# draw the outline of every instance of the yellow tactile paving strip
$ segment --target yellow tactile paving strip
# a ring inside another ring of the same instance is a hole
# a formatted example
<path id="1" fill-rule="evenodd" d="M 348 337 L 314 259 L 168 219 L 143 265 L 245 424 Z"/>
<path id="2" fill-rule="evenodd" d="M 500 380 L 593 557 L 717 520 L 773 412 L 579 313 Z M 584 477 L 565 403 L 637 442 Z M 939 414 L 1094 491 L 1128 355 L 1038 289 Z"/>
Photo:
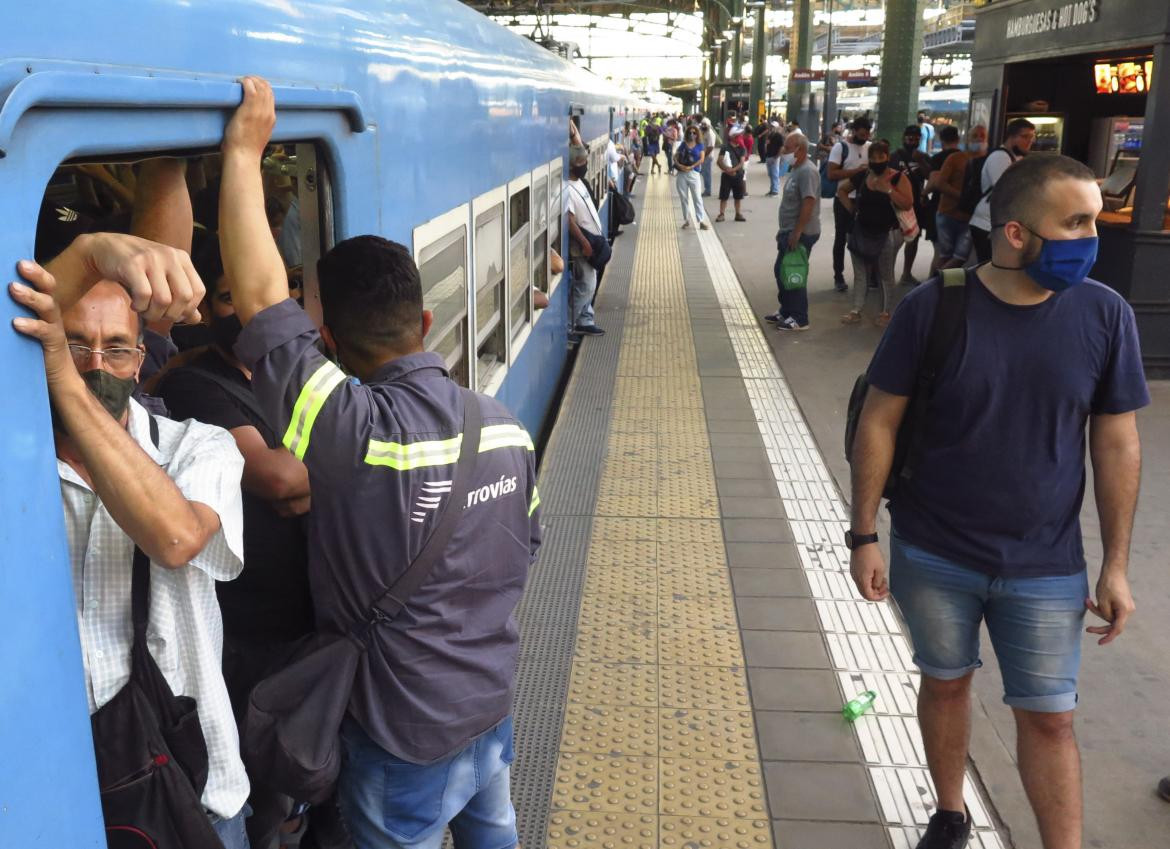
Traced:
<path id="1" fill-rule="evenodd" d="M 722 849 L 769 849 L 772 843 L 739 634 L 719 518 L 719 506 L 672 211 L 670 181 L 660 178 L 647 183 L 610 418 L 611 427 L 597 501 L 549 823 L 548 848 L 648 849 L 711 847 Z"/>

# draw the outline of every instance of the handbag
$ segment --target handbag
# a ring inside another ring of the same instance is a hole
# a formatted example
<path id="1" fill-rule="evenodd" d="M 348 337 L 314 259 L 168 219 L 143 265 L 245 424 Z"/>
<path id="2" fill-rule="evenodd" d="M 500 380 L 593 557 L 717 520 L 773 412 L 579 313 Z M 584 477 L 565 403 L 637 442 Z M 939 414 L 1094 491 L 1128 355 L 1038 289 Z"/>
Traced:
<path id="1" fill-rule="evenodd" d="M 889 231 L 885 230 L 874 232 L 868 231 L 861 227 L 855 218 L 847 239 L 847 248 L 852 252 L 867 260 L 873 260 L 879 257 L 886 244 L 889 237 Z"/>
<path id="2" fill-rule="evenodd" d="M 918 238 L 920 231 L 916 212 L 913 208 L 907 209 L 900 209 L 894 206 L 891 199 L 891 204 L 893 207 L 903 238 L 905 242 L 911 242 Z"/>
<path id="3" fill-rule="evenodd" d="M 613 213 L 619 223 L 623 225 L 628 225 L 633 223 L 635 219 L 635 211 L 633 206 L 627 198 L 618 192 L 611 190 L 610 197 Z"/>
<path id="4" fill-rule="evenodd" d="M 90 717 L 108 849 L 223 849 L 202 805 L 201 796 L 208 777 L 208 754 L 194 699 L 188 696 L 175 696 L 147 647 L 151 568 L 149 558 L 137 545 L 133 556 L 131 605 L 133 634 L 129 680 L 113 697 Z M 151 439 L 158 446 L 158 424 L 150 417 Z"/>
<path id="5" fill-rule="evenodd" d="M 464 400 L 463 435 L 450 494 L 434 529 L 406 571 L 372 603 L 365 618 L 353 624 L 344 634 L 318 633 L 305 638 L 292 651 L 285 666 L 256 685 L 250 694 L 241 736 L 242 757 L 250 774 L 263 777 L 265 785 L 300 802 L 319 802 L 328 797 L 339 774 L 342 758 L 340 729 L 346 714 L 357 670 L 372 630 L 395 619 L 441 558 L 452 535 L 466 499 L 479 448 L 482 414 L 477 395 L 466 389 L 460 389 Z"/>

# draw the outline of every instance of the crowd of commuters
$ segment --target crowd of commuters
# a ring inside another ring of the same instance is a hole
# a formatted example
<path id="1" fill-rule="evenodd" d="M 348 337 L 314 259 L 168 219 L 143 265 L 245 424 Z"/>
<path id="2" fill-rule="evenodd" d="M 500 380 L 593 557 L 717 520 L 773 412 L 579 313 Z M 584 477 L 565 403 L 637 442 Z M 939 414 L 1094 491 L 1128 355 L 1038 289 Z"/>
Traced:
<path id="1" fill-rule="evenodd" d="M 38 230 L 37 261 L 22 261 L 11 296 L 28 311 L 13 327 L 40 342 L 43 352 L 99 774 L 106 778 L 122 747 L 150 732 L 143 714 L 123 709 L 150 682 L 150 704 L 195 705 L 183 726 L 162 725 L 172 757 L 161 756 L 117 792 L 150 786 L 149 817 L 169 817 L 188 845 L 229 849 L 439 847 L 448 826 L 462 846 L 516 847 L 517 833 L 509 786 L 518 635 L 513 613 L 541 539 L 532 440 L 502 403 L 461 389 L 422 341 L 431 327 L 418 270 L 407 247 L 375 236 L 357 236 L 334 245 L 317 263 L 323 325 L 311 320 L 300 304 L 299 269 L 290 265 L 290 200 L 267 166 L 284 148 L 269 145 L 276 114 L 271 88 L 261 79 L 245 78 L 243 101 L 227 126 L 220 154 L 192 160 L 159 158 L 133 168 L 84 166 L 106 186 L 89 195 L 119 198 L 122 212 L 93 218 L 57 205 Z M 345 754 L 333 795 L 310 807 L 268 785 L 271 775 L 249 769 L 240 751 L 249 692 L 315 634 L 366 634 L 338 742 Z M 379 599 L 401 577 L 445 515 L 452 517 L 437 563 L 394 620 L 377 615 Z M 477 449 L 465 474 L 445 446 L 464 442 L 464 418 L 482 422 Z M 461 488 L 492 494 L 447 508 Z M 201 344 L 179 353 L 172 339 L 199 336 Z"/>

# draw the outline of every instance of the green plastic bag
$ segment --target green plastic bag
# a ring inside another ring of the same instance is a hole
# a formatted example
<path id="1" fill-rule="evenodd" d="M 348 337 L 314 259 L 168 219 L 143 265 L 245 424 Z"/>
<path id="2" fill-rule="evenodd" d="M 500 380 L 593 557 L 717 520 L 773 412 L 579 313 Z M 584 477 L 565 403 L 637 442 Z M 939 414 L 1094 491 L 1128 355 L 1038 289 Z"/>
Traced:
<path id="1" fill-rule="evenodd" d="M 809 270 L 809 256 L 807 248 L 802 244 L 798 244 L 796 249 L 786 252 L 781 261 L 781 284 L 786 291 L 806 289 Z"/>

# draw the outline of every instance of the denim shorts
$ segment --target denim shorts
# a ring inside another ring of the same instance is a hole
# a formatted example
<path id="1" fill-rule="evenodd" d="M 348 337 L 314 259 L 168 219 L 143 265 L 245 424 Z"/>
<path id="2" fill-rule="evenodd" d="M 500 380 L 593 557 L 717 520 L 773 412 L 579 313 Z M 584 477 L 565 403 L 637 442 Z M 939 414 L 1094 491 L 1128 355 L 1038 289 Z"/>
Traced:
<path id="1" fill-rule="evenodd" d="M 984 619 L 1002 672 L 1005 703 L 1014 708 L 1040 712 L 1063 712 L 1075 709 L 1083 623 L 1088 586 L 1086 570 L 1069 576 L 999 578 L 968 568 L 910 544 L 895 533 L 891 536 L 890 590 L 909 629 L 914 649 L 914 661 L 924 675 L 941 680 L 955 680 L 980 666 L 980 624 Z"/>
<path id="2" fill-rule="evenodd" d="M 939 256 L 954 258 L 961 260 L 966 259 L 971 253 L 972 245 L 969 224 L 938 212 L 936 218 L 937 240 L 936 247 Z"/>
<path id="3" fill-rule="evenodd" d="M 450 827 L 457 847 L 481 849 L 512 849 L 519 843 L 515 815 L 510 796 L 510 766 L 514 758 L 513 725 L 511 715 L 454 754 L 438 762 L 425 765 L 413 764 L 395 757 L 373 742 L 357 724 L 347 718 L 342 730 L 345 758 L 339 785 L 339 801 L 357 849 L 441 849 L 445 828 Z"/>

